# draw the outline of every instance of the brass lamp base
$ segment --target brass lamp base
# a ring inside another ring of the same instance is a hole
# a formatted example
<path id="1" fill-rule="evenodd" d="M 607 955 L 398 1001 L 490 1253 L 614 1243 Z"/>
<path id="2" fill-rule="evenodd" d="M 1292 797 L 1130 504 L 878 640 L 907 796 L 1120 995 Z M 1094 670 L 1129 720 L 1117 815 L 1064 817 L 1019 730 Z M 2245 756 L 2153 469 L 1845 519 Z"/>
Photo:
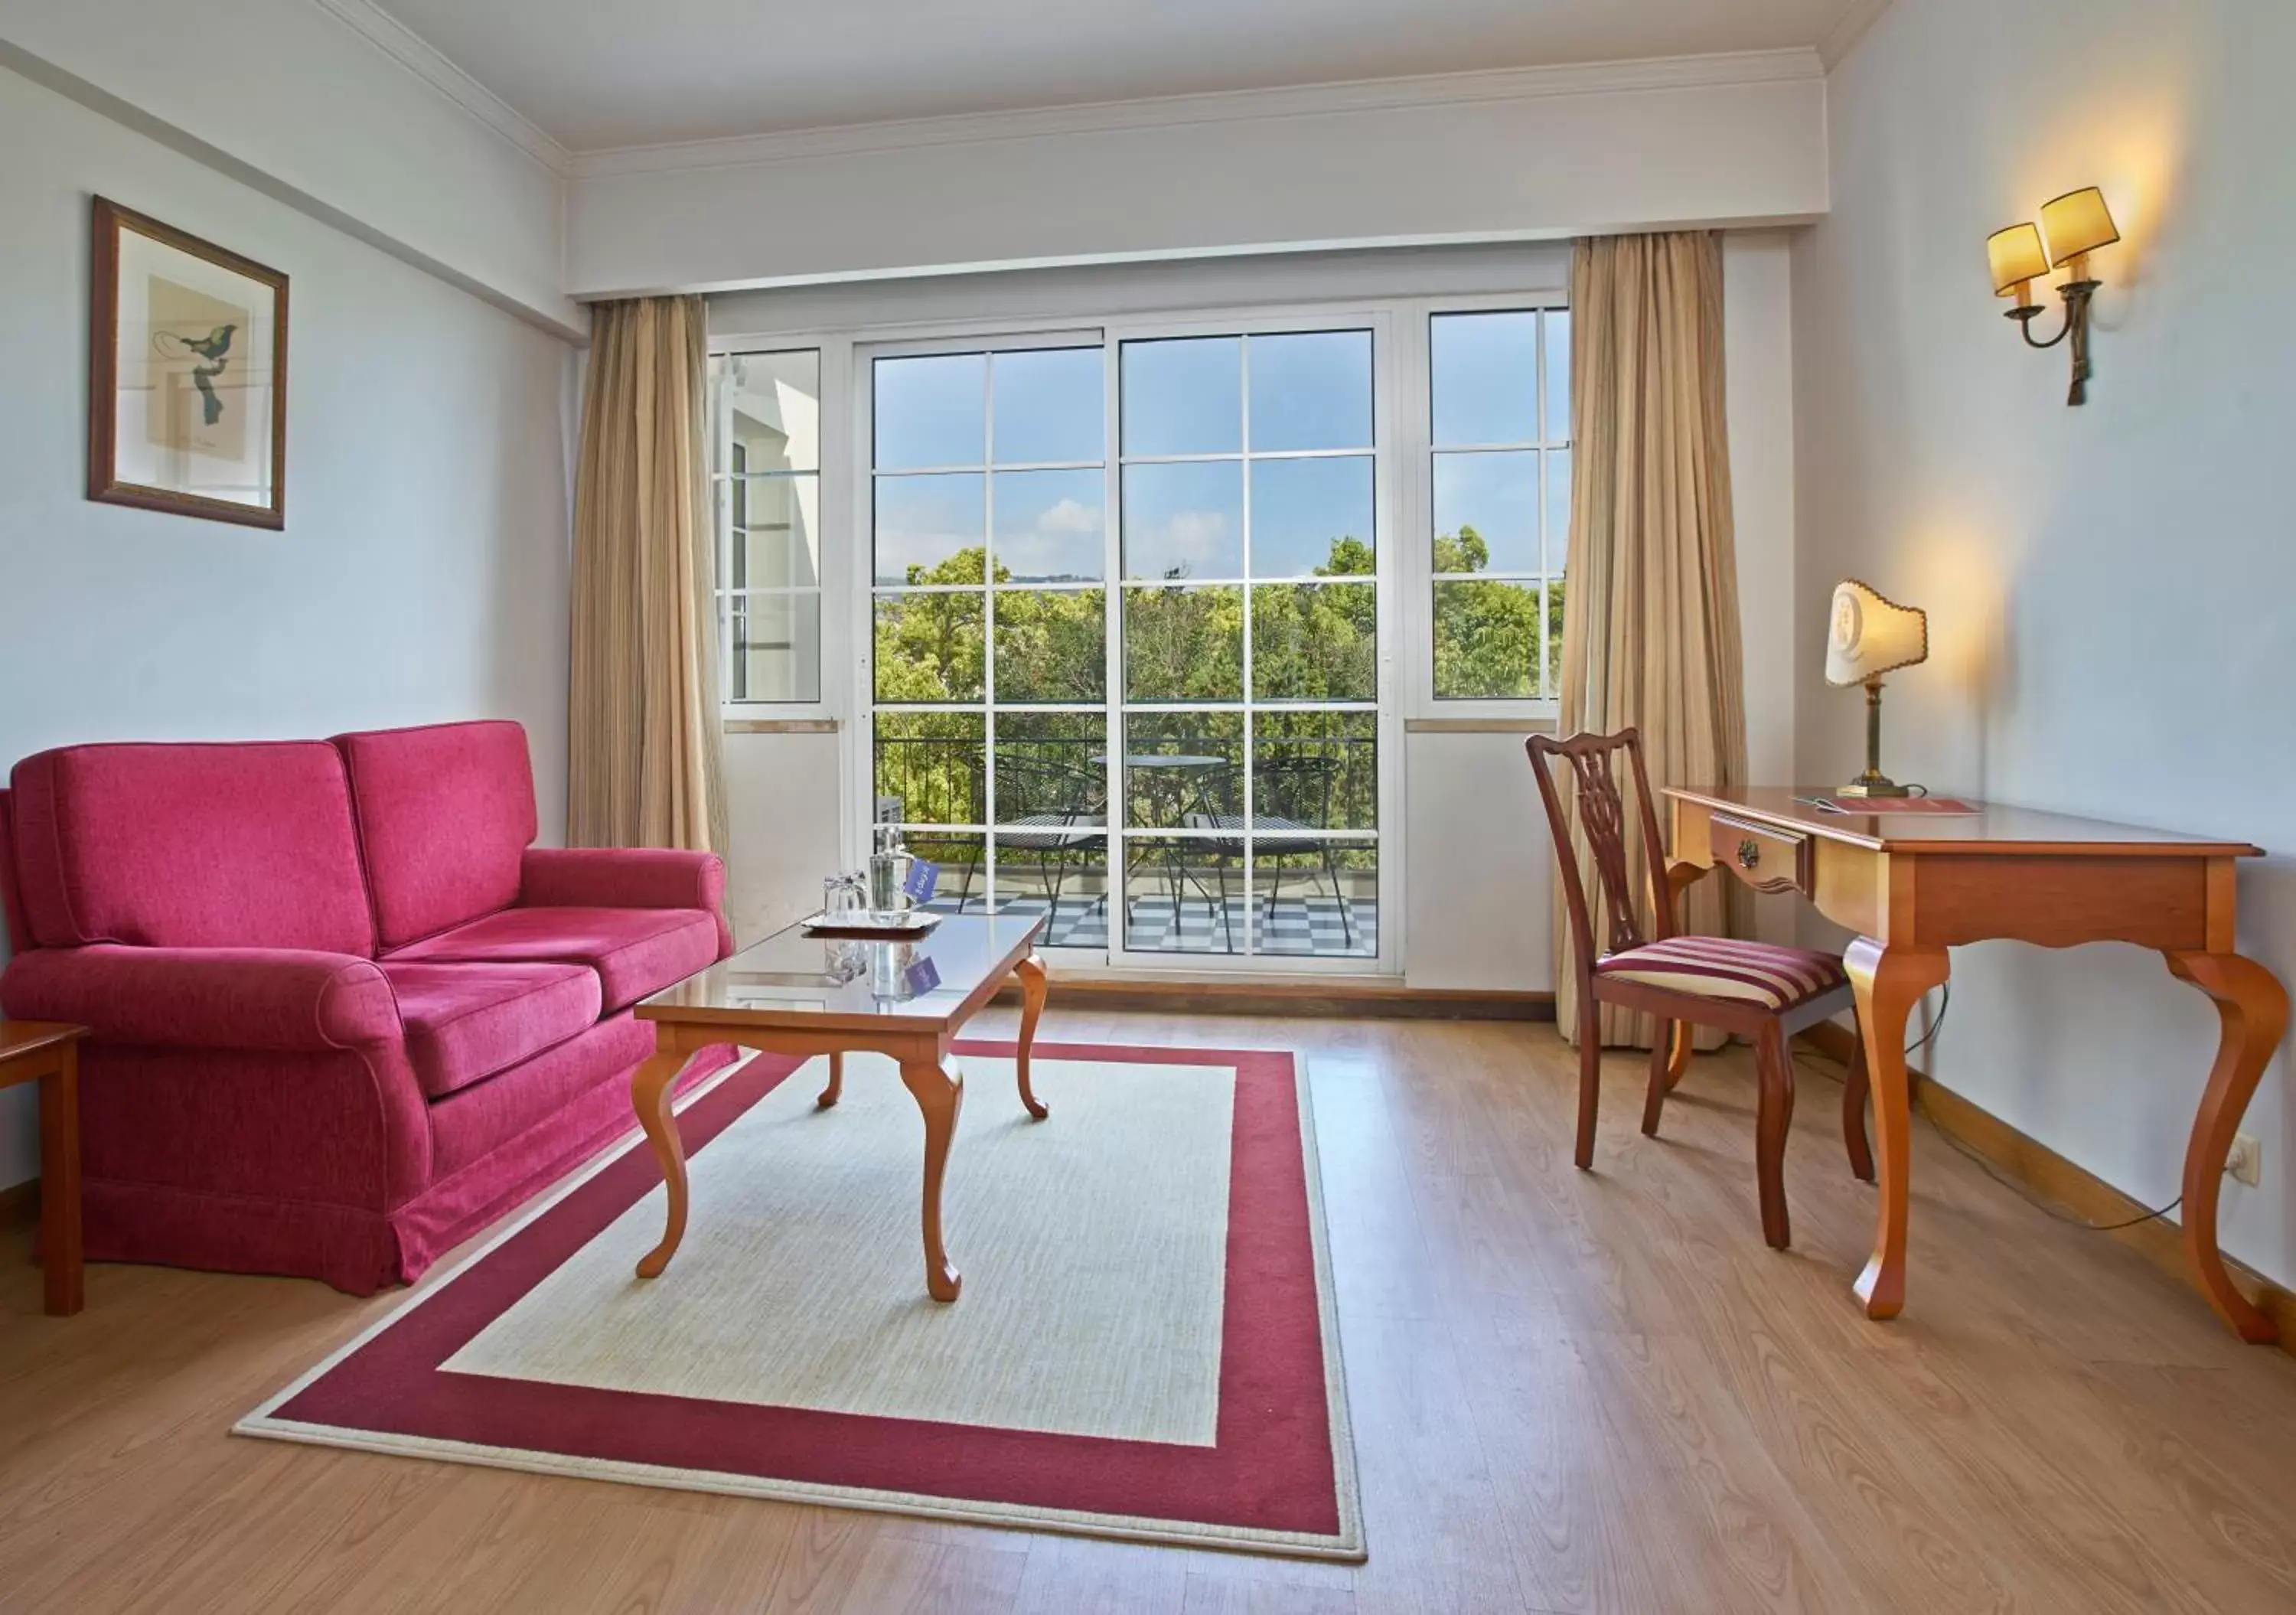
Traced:
<path id="1" fill-rule="evenodd" d="M 1834 795 L 1846 799 L 1908 798 L 1915 794 L 1913 787 L 1897 783 L 1880 775 L 1861 775 L 1851 782 L 1836 788 Z"/>
<path id="2" fill-rule="evenodd" d="M 1880 772 L 1879 764 L 1882 682 L 1877 675 L 1864 681 L 1866 692 L 1866 765 L 1862 773 L 1835 791 L 1835 796 L 1849 799 L 1902 799 L 1915 795 L 1915 788 L 1897 783 Z"/>

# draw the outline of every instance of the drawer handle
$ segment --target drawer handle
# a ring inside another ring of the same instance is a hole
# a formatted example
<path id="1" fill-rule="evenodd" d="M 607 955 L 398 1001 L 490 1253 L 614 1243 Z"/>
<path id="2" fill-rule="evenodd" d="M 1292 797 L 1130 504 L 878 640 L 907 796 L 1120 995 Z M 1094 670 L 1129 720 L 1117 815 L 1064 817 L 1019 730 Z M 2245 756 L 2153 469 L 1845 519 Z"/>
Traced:
<path id="1" fill-rule="evenodd" d="M 1751 839 L 1741 839 L 1736 850 L 1736 862 L 1741 868 L 1751 871 L 1758 867 L 1760 860 L 1760 848 L 1758 843 Z"/>

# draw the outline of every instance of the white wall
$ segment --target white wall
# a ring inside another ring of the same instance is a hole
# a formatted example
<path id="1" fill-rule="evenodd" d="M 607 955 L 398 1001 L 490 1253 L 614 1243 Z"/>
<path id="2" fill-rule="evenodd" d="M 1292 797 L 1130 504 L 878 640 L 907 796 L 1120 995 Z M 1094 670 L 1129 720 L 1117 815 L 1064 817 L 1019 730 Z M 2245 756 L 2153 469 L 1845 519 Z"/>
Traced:
<path id="1" fill-rule="evenodd" d="M 1837 578 L 1853 574 L 1931 612 L 1932 660 L 1890 681 L 1884 765 L 1897 777 L 2001 801 L 2251 840 L 2273 855 L 2241 870 L 2242 950 L 2296 982 L 2296 766 L 2288 746 L 2296 671 L 2296 556 L 2289 514 L 2296 506 L 2296 312 L 2277 282 L 2296 245 L 2296 167 L 2289 161 L 2286 65 L 2296 57 L 2296 8 L 2223 1 L 1929 0 L 1891 8 L 1833 77 L 1830 121 L 1835 210 L 1796 246 L 1799 759 L 1805 780 L 1837 780 L 1854 771 L 1861 743 L 1860 700 L 1821 683 L 1824 600 Z M 1931 1065 L 1946 1084 L 2150 1205 L 2177 1195 L 2185 1140 L 2217 1037 L 2210 1005 L 2139 950 L 2107 947 L 2060 954 L 1997 943 L 1956 952 L 1951 1008 Z M 2099 256 L 2095 377 L 2085 408 L 2066 408 L 2067 354 L 2028 352 L 1989 294 L 1983 238 L 2062 190 L 2103 185 L 2126 239 Z M 2226 1185 L 2223 1234 L 2229 1250 L 2284 1282 L 2296 1278 L 2296 1121 L 2283 1059 L 2267 1075 L 2243 1128 L 2265 1142 L 2262 1187 Z"/>
<path id="2" fill-rule="evenodd" d="M 1693 224 L 1751 225 L 1811 218 L 1826 207 L 1824 88 L 1815 52 L 1777 53 L 1481 74 L 923 120 L 588 155 L 576 160 L 569 221 L 567 284 L 579 298 L 663 290 L 712 290 L 955 268 L 1357 245 L 1561 238 L 1584 233 Z"/>
<path id="3" fill-rule="evenodd" d="M 1550 291 L 1567 283 L 1567 250 L 1554 245 L 1481 246 L 1046 270 L 811 287 L 720 296 L 710 300 L 713 336 L 916 330 L 976 322 L 1041 328 L 1117 315 L 1349 299 Z M 1406 979 L 1419 987 L 1542 991 L 1552 986 L 1548 841 L 1518 733 L 1418 733 L 1405 736 L 1402 860 Z M 1794 511 L 1789 240 L 1780 232 L 1743 232 L 1726 239 L 1726 351 L 1740 581 L 1745 626 L 1750 753 L 1757 777 L 1780 780 L 1792 774 L 1795 686 L 1788 617 L 1793 591 Z M 818 902 L 820 878 L 838 859 L 837 736 L 734 734 L 726 742 L 734 843 L 729 902 L 743 938 L 803 914 Z M 824 548 L 832 573 L 848 566 L 849 501 L 832 498 Z M 1765 934 L 1789 935 L 1794 921 L 1789 899 L 1765 900 L 1759 920 Z M 824 686 L 834 701 L 842 696 L 841 634 L 834 638 Z"/>
<path id="4" fill-rule="evenodd" d="M 324 735 L 348 728 L 493 715 L 521 719 L 531 734 L 546 838 L 562 830 L 568 586 L 566 449 L 562 406 L 570 353 L 562 341 L 11 72 L 0 70 L 1 351 L 9 358 L 0 411 L 0 767 L 47 746 L 98 740 Z M 86 502 L 83 496 L 90 193 L 99 193 L 283 270 L 291 280 L 288 527 L 279 534 Z M 21 1090 L 0 1097 L 0 1185 L 36 1171 L 35 1111 Z"/>
<path id="5" fill-rule="evenodd" d="M 27 73 L 545 326 L 580 336 L 587 317 L 562 291 L 563 152 L 365 0 L 203 0 L 194 8 L 169 0 L 0 0 L 0 65 Z"/>

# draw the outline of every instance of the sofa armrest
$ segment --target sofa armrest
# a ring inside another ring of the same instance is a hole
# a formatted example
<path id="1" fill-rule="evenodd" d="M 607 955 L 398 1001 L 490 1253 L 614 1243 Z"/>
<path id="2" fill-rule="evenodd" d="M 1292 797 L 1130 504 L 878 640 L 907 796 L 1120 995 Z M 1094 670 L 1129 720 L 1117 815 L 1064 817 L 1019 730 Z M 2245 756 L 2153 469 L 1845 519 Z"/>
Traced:
<path id="1" fill-rule="evenodd" d="M 373 963 L 354 955 L 312 951 L 238 948 L 178 949 L 103 944 L 71 948 L 34 949 L 13 957 L 0 976 L 0 1006 L 9 1016 L 82 1023 L 102 1042 L 164 1047 L 317 1052 L 397 1042 L 402 1032 L 395 996 Z"/>
<path id="2" fill-rule="evenodd" d="M 697 909 L 709 912 L 718 922 L 721 958 L 732 952 L 732 934 L 724 913 L 725 866 L 722 858 L 711 853 L 656 848 L 529 848 L 524 852 L 520 906 Z"/>

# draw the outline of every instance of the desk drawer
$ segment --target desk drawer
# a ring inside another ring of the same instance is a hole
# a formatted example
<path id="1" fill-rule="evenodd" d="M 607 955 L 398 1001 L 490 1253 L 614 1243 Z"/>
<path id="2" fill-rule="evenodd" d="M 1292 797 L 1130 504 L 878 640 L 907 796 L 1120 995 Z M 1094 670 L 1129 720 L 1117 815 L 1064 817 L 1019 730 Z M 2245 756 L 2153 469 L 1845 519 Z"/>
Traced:
<path id="1" fill-rule="evenodd" d="M 1812 869 L 1814 850 L 1810 838 L 1796 832 L 1733 817 L 1718 812 L 1710 818 L 1710 848 L 1714 864 L 1728 869 L 1757 891 L 1770 892 L 1799 891 L 1810 896 L 1813 892 Z"/>

